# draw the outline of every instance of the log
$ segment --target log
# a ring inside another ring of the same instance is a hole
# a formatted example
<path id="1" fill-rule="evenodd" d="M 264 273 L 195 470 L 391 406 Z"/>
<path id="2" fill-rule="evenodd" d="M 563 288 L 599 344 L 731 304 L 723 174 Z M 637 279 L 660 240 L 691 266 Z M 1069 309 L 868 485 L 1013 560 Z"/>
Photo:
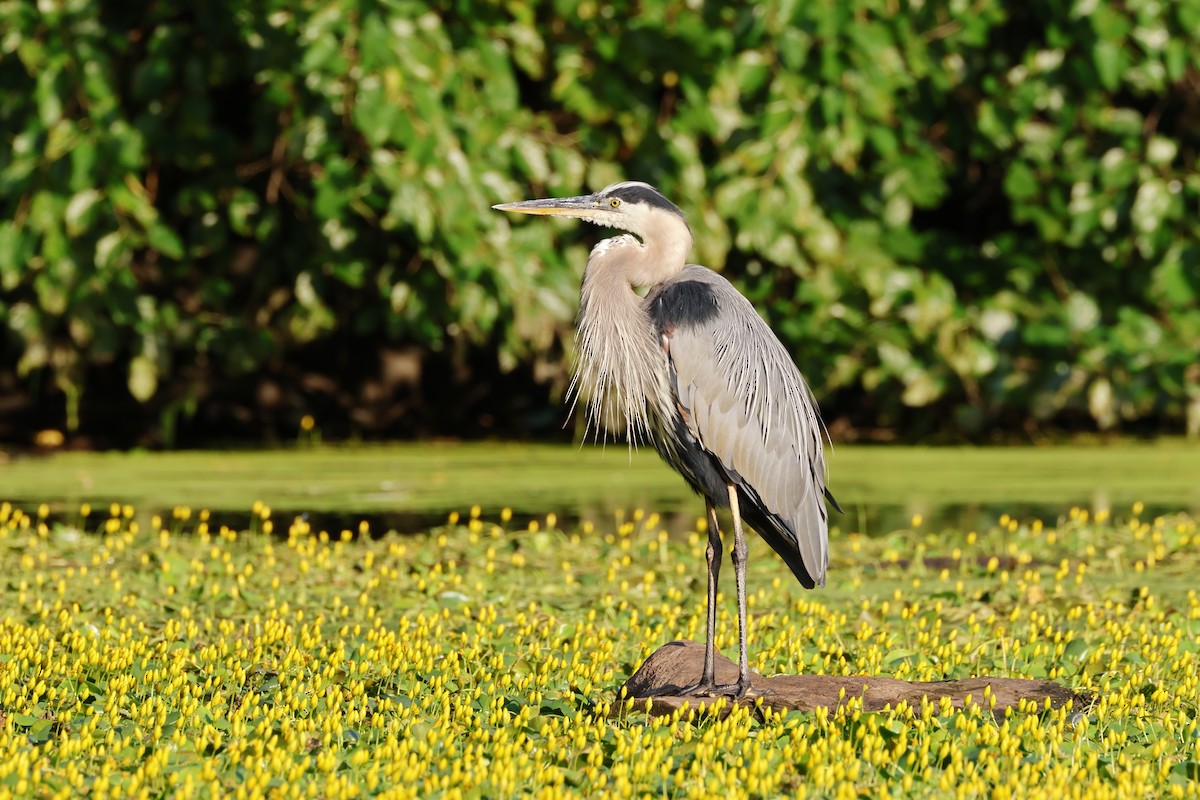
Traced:
<path id="1" fill-rule="evenodd" d="M 836 709 L 852 698 L 861 698 L 861 710 L 873 712 L 896 707 L 902 700 L 919 709 L 923 697 L 937 703 L 948 696 L 954 708 L 962 709 L 970 702 L 987 709 L 984 691 L 988 686 L 996 704 L 991 709 L 999 718 L 1016 711 L 1021 700 L 1034 700 L 1041 709 L 1048 698 L 1054 710 L 1072 702 L 1075 709 L 1082 709 L 1087 703 L 1087 698 L 1053 681 L 995 677 L 984 677 L 926 682 L 907 681 L 883 676 L 779 675 L 767 677 L 752 671 L 750 692 L 736 704 L 753 708 L 761 697 L 762 706 L 777 711 L 812 711 L 818 708 Z M 651 715 L 669 714 L 684 707 L 697 710 L 702 702 L 710 709 L 716 704 L 716 697 L 679 696 L 680 689 L 698 683 L 703 668 L 704 644 L 690 641 L 673 641 L 657 649 L 623 685 L 625 698 L 634 698 L 639 709 L 646 708 Z M 738 666 L 718 652 L 715 664 L 715 676 L 718 684 L 733 684 L 738 679 Z M 727 699 L 716 713 L 726 716 L 736 705 Z"/>

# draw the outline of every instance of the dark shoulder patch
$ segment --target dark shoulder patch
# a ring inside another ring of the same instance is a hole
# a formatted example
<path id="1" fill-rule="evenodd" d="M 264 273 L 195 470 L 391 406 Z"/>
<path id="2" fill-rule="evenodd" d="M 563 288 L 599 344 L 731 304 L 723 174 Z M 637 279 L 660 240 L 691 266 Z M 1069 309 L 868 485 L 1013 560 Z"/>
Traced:
<path id="1" fill-rule="evenodd" d="M 678 327 L 690 328 L 708 323 L 716 317 L 719 309 L 713 288 L 710 284 L 693 280 L 680 280 L 663 285 L 655 294 L 650 297 L 649 309 L 651 317 L 655 320 L 660 332 Z"/>

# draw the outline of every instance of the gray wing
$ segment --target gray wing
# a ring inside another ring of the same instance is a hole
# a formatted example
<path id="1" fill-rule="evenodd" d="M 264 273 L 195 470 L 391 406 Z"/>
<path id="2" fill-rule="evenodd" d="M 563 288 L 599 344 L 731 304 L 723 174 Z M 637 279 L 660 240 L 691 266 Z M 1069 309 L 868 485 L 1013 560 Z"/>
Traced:
<path id="1" fill-rule="evenodd" d="M 782 555 L 805 586 L 824 585 L 828 558 L 827 489 L 821 424 L 815 401 L 788 352 L 750 304 L 726 279 L 706 268 L 692 265 L 647 297 L 648 308 L 659 329 L 670 366 L 671 386 L 688 432 L 702 448 L 715 457 L 742 492 L 743 517 Z"/>

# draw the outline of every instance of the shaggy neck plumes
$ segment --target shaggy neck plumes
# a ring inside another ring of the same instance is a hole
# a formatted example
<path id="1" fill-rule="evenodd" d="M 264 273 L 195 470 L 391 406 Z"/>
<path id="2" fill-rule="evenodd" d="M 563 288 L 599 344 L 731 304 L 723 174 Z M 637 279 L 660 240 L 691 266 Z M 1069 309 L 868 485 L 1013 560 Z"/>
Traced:
<path id="1" fill-rule="evenodd" d="M 671 404 L 667 381 L 667 360 L 642 298 L 632 288 L 662 283 L 682 270 L 690 244 L 690 232 L 671 252 L 659 252 L 640 243 L 634 236 L 623 235 L 604 240 L 593 249 L 583 278 L 576 342 L 577 371 L 571 385 L 572 407 L 581 396 L 587 403 L 588 428 L 598 436 L 601 428 L 616 435 L 624 434 L 631 445 L 649 439 L 653 426 L 669 417 Z"/>

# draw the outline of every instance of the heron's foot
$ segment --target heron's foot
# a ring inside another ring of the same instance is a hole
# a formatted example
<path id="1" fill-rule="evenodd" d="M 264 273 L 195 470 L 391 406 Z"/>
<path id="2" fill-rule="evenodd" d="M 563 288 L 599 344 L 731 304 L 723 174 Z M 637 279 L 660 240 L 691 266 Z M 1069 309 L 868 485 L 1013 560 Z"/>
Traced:
<path id="1" fill-rule="evenodd" d="M 679 690 L 676 694 L 683 697 L 706 697 L 717 698 L 724 697 L 736 701 L 745 698 L 750 691 L 751 685 L 749 680 L 728 684 L 717 684 L 713 681 L 706 682 L 702 680 L 696 684 Z"/>

